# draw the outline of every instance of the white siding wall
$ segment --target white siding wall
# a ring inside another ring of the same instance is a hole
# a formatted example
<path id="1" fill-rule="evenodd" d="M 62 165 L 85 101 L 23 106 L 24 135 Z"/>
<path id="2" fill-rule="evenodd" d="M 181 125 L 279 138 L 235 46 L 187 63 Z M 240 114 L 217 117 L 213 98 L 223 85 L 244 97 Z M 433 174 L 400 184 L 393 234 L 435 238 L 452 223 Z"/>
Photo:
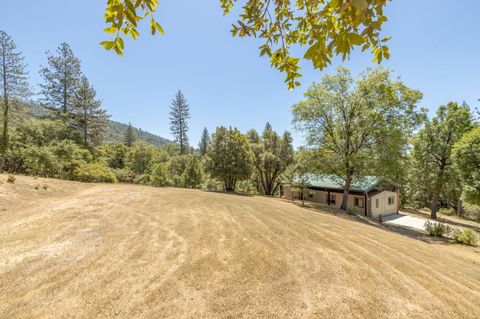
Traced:
<path id="1" fill-rule="evenodd" d="M 388 191 L 384 191 L 370 198 L 365 202 L 365 195 L 357 195 L 349 194 L 348 206 L 351 208 L 356 210 L 359 215 L 364 215 L 366 205 L 370 205 L 371 217 L 376 218 L 381 214 L 384 216 L 397 213 L 398 211 L 398 193 Z M 324 204 L 327 204 L 327 197 L 328 193 L 324 191 L 312 190 L 305 191 L 306 200 Z M 284 195 L 282 196 L 286 199 L 291 200 L 293 195 L 296 199 L 300 197 L 300 193 L 296 191 L 292 191 L 290 186 L 286 185 L 283 188 Z M 340 208 L 344 194 L 331 192 L 330 195 L 335 195 L 336 199 L 335 204 L 331 205 L 337 208 Z M 355 207 L 355 196 L 364 200 L 363 207 Z M 394 203 L 391 205 L 388 204 L 388 198 L 394 196 Z M 379 208 L 376 207 L 376 202 L 377 198 L 379 202 Z"/>
<path id="2" fill-rule="evenodd" d="M 397 193 L 388 191 L 384 191 L 371 197 L 371 217 L 376 218 L 381 214 L 384 216 L 394 214 L 398 212 L 398 202 L 399 198 Z M 388 203 L 388 197 L 394 197 L 394 203 L 390 205 Z M 377 209 L 377 199 L 379 204 Z"/>

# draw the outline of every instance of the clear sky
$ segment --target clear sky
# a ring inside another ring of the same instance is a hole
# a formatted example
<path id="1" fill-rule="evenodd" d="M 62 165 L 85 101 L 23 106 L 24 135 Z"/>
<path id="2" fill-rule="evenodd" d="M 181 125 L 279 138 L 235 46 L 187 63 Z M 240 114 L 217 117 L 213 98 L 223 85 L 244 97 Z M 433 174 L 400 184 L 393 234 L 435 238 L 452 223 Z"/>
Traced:
<path id="1" fill-rule="evenodd" d="M 197 145 L 202 129 L 206 126 L 211 133 L 218 125 L 235 126 L 244 131 L 253 128 L 261 131 L 268 120 L 277 131 L 289 130 L 293 131 L 296 145 L 302 145 L 302 135 L 292 130 L 290 107 L 300 99 L 308 84 L 321 78 L 322 74 L 332 72 L 337 65 L 345 65 L 356 74 L 371 66 L 372 55 L 356 51 L 347 62 L 336 60 L 333 67 L 323 71 L 315 70 L 307 63 L 302 64 L 303 72 L 302 86 L 289 92 L 280 73 L 271 68 L 266 58 L 258 58 L 258 40 L 232 38 L 229 29 L 233 17 L 223 17 L 218 0 L 161 0 L 158 17 L 166 32 L 165 36 L 152 38 L 145 29 L 137 42 L 126 41 L 125 57 L 121 58 L 105 50 L 97 44 L 109 37 L 101 31 L 105 26 L 102 16 L 106 0 L 30 0 L 20 1 L 0 0 L 0 29 L 10 34 L 26 57 L 32 84 L 37 85 L 41 80 L 39 73 L 40 66 L 46 64 L 45 50 L 54 51 L 61 42 L 68 42 L 82 62 L 82 69 L 96 89 L 99 97 L 115 121 L 129 122 L 145 130 L 170 138 L 168 119 L 169 106 L 176 92 L 181 89 L 189 102 L 191 113 L 189 137 L 193 145 Z M 480 9 L 480 0 L 395 0 L 389 3 L 386 12 L 389 19 L 384 28 L 384 34 L 393 36 L 390 42 L 391 58 L 382 65 L 392 69 L 409 86 L 421 90 L 425 96 L 420 106 L 428 108 L 432 114 L 438 106 L 449 101 L 465 101 L 472 106 L 479 106 L 480 90 L 480 44 L 478 16 Z"/>

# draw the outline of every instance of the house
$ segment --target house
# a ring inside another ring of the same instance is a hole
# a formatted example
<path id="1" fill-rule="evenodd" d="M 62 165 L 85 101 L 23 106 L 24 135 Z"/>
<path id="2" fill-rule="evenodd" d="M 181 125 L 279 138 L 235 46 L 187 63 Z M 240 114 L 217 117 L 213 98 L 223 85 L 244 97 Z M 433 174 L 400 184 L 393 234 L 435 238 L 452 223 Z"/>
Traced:
<path id="1" fill-rule="evenodd" d="M 398 213 L 399 207 L 399 193 L 397 185 L 391 181 L 385 178 L 373 176 L 366 176 L 359 180 L 354 180 L 351 185 L 349 193 L 348 203 L 348 207 L 356 210 L 358 214 L 371 217 L 376 218 L 380 215 L 384 216 Z M 303 186 L 303 195 L 306 200 L 329 205 L 340 208 L 343 197 L 343 181 L 337 177 L 331 176 L 321 176 L 312 174 L 308 174 L 301 184 L 297 183 L 292 184 L 284 183 L 281 185 L 280 192 L 281 196 L 289 200 L 298 199 L 302 199 L 302 184 Z"/>

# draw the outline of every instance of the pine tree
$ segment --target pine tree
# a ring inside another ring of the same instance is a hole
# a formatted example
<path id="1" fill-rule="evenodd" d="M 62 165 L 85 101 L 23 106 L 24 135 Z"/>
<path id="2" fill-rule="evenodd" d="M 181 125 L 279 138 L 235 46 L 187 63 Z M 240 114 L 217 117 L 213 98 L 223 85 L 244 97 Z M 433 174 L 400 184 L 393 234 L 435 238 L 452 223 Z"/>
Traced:
<path id="1" fill-rule="evenodd" d="M 89 83 L 87 78 L 83 76 L 74 97 L 73 123 L 75 127 L 81 131 L 83 139 L 84 146 L 87 146 L 89 141 L 93 143 L 98 143 L 101 139 L 106 129 L 107 121 L 109 117 L 105 110 L 101 108 L 101 101 L 96 99 L 96 91 Z"/>
<path id="2" fill-rule="evenodd" d="M 199 149 L 202 156 L 206 155 L 209 143 L 210 143 L 210 136 L 206 127 L 205 127 L 202 133 L 201 139 L 199 143 Z"/>
<path id="3" fill-rule="evenodd" d="M 189 110 L 189 106 L 186 100 L 181 91 L 178 91 L 171 105 L 170 116 L 170 129 L 173 136 L 180 149 L 180 154 L 185 154 L 188 150 L 188 139 L 187 135 L 188 129 L 188 125 L 187 121 L 190 117 Z"/>
<path id="4" fill-rule="evenodd" d="M 24 59 L 21 53 L 16 51 L 16 46 L 9 35 L 3 31 L 0 31 L 0 75 L 1 79 L 0 84 L 0 94 L 3 94 L 2 98 L 3 106 L 3 132 L 0 147 L 1 152 L 4 153 L 7 149 L 9 145 L 9 134 L 8 130 L 9 122 L 9 111 L 12 103 L 16 100 L 26 97 L 29 93 L 29 87 L 27 79 L 27 73 L 25 70 L 26 66 L 23 62 Z"/>
<path id="5" fill-rule="evenodd" d="M 73 53 L 70 47 L 67 43 L 62 43 L 57 50 L 55 56 L 47 51 L 49 67 L 44 67 L 40 72 L 44 79 L 44 83 L 40 85 L 42 90 L 40 92 L 45 96 L 40 100 L 60 118 L 66 121 L 71 117 L 74 104 L 75 91 L 80 83 L 82 74 L 80 61 Z"/>
<path id="6" fill-rule="evenodd" d="M 125 135 L 124 140 L 124 144 L 129 147 L 131 147 L 136 140 L 137 138 L 134 130 L 130 122 L 129 122 Z"/>

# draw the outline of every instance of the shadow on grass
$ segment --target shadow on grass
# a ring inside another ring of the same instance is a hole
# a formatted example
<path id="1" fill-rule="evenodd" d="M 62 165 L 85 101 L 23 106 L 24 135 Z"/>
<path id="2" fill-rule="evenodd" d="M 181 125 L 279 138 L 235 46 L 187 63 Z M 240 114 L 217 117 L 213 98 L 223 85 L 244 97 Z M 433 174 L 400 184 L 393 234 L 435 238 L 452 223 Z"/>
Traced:
<path id="1" fill-rule="evenodd" d="M 244 193 L 230 192 L 226 191 L 212 190 L 207 190 L 206 189 L 202 190 L 202 191 L 210 193 L 215 193 L 229 195 L 237 196 L 248 197 L 254 197 L 255 195 L 248 194 Z"/>
<path id="2" fill-rule="evenodd" d="M 303 206 L 301 201 L 293 201 L 284 200 L 292 203 L 298 207 L 305 208 L 318 213 L 323 213 L 333 215 L 337 217 L 364 224 L 392 232 L 430 244 L 434 243 L 437 244 L 450 245 L 455 243 L 451 238 L 435 237 L 429 235 L 425 232 L 420 230 L 404 226 L 381 223 L 374 219 L 358 215 L 352 215 L 348 214 L 342 210 L 325 204 L 316 203 L 308 201 L 307 200 Z"/>

